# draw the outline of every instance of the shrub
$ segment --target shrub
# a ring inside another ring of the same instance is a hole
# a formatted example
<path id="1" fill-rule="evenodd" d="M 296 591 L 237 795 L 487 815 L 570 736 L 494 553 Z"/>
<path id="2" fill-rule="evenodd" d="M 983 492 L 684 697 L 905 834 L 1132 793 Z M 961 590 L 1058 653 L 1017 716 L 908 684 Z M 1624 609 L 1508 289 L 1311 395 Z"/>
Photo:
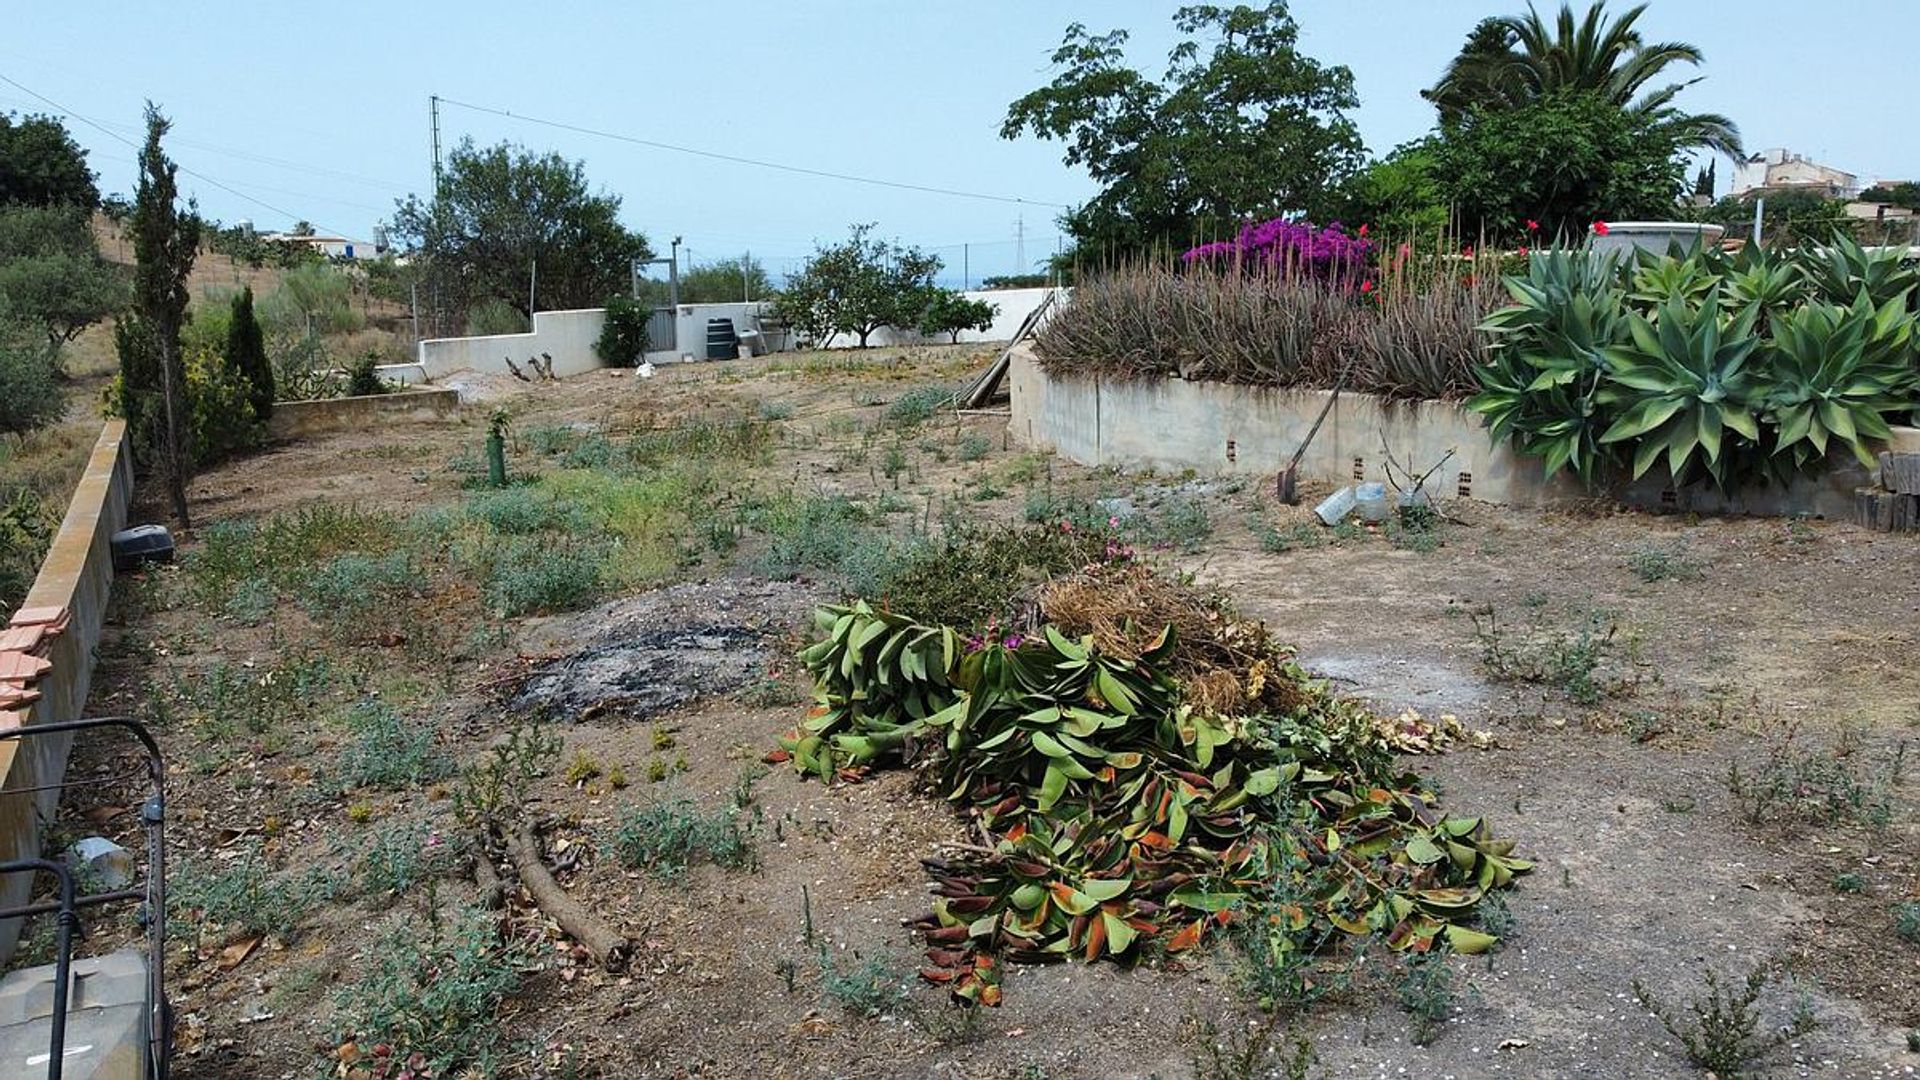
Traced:
<path id="1" fill-rule="evenodd" d="M 601 333 L 594 347 L 597 356 L 607 365 L 613 367 L 636 367 L 650 347 L 649 323 L 653 310 L 641 301 L 618 296 L 607 302 L 605 319 Z"/>
<path id="2" fill-rule="evenodd" d="M 1686 1003 L 1692 1020 L 1682 1020 L 1637 979 L 1631 985 L 1635 996 L 1681 1045 L 1689 1062 L 1726 1079 L 1746 1076 L 1750 1065 L 1773 1050 L 1807 1033 L 1817 1024 L 1803 1006 L 1785 1028 L 1762 1031 L 1756 1004 L 1769 979 L 1763 967 L 1755 967 L 1737 988 L 1726 985 L 1718 973 L 1710 969 L 1704 974 L 1708 995 Z"/>
<path id="3" fill-rule="evenodd" d="M 227 364 L 247 380 L 251 388 L 250 399 L 256 420 L 263 423 L 269 419 L 276 396 L 273 370 L 267 356 L 262 328 L 255 316 L 252 289 L 247 288 L 233 297 L 224 345 L 224 354 Z"/>
<path id="4" fill-rule="evenodd" d="M 1363 237 L 1351 235 L 1336 222 L 1320 228 L 1308 221 L 1277 218 L 1245 225 L 1233 240 L 1205 244 L 1189 250 L 1182 257 L 1186 263 L 1210 263 L 1236 270 L 1243 269 L 1341 283 L 1352 288 L 1366 275 L 1368 256 L 1374 245 Z"/>
<path id="5" fill-rule="evenodd" d="M 352 306 L 353 282 L 345 272 L 325 263 L 304 263 L 284 274 L 279 288 L 259 303 L 259 317 L 264 324 L 273 328 L 296 333 L 343 334 L 359 330 L 366 324 L 364 314 Z"/>
<path id="6" fill-rule="evenodd" d="M 493 917 L 476 909 L 462 909 L 451 918 L 427 920 L 424 934 L 418 920 L 399 918 L 382 934 L 357 981 L 340 991 L 336 998 L 343 1035 L 392 1048 L 391 1060 L 405 1062 L 417 1054 L 423 1059 L 416 1075 L 452 1076 L 469 1064 L 488 1076 L 504 1032 L 494 1013 L 519 983 L 519 968 L 530 959 L 523 946 L 501 944 Z"/>
<path id="7" fill-rule="evenodd" d="M 56 368 L 57 353 L 44 337 L 30 328 L 5 322 L 5 311 L 0 311 L 0 433 L 19 434 L 53 423 L 65 413 L 65 395 Z"/>
<path id="8" fill-rule="evenodd" d="M 572 610 L 583 607 L 599 596 L 606 579 L 607 552 L 600 546 L 584 543 L 539 543 L 526 538 L 518 538 L 494 555 L 483 589 L 489 609 L 505 617 Z"/>
<path id="9" fill-rule="evenodd" d="M 248 851 L 239 859 L 219 864 L 187 860 L 169 875 L 167 898 L 169 909 L 177 916 L 193 913 L 197 929 L 203 922 L 221 925 L 229 935 L 270 935 L 284 940 L 290 937 L 307 913 L 334 893 L 335 884 L 330 877 L 314 868 L 301 872 L 274 873 L 257 851 Z"/>
<path id="10" fill-rule="evenodd" d="M 213 463 L 258 445 L 262 436 L 262 429 L 255 411 L 252 384 L 218 352 L 207 349 L 189 353 L 186 364 L 186 397 L 191 416 L 192 460 L 199 464 Z"/>
<path id="11" fill-rule="evenodd" d="M 387 704 L 368 701 L 355 707 L 346 718 L 353 735 L 339 750 L 329 786 L 336 791 L 367 787 L 400 790 L 449 776 L 453 770 L 452 759 L 437 748 L 435 731 L 431 723 L 404 718 Z"/>
<path id="12" fill-rule="evenodd" d="M 381 395 L 389 392 L 393 388 L 378 375 L 378 368 L 381 359 L 377 351 L 370 350 L 348 362 L 345 395 L 352 397 Z"/>

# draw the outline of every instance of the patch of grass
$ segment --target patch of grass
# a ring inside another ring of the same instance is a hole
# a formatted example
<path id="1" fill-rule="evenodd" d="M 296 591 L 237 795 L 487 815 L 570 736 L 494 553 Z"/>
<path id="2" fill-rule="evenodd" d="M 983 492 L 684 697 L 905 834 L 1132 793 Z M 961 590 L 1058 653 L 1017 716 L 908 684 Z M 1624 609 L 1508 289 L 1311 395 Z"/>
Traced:
<path id="1" fill-rule="evenodd" d="M 644 469 L 666 465 L 683 466 L 695 461 L 734 462 L 758 462 L 766 456 L 772 441 L 772 430 L 768 422 L 743 417 L 730 419 L 699 419 L 683 424 L 637 434 L 627 444 L 630 468 Z"/>
<path id="2" fill-rule="evenodd" d="M 1189 1060 L 1194 1080 L 1267 1080 L 1272 1077 L 1287 1080 L 1311 1080 L 1320 1061 L 1306 1037 L 1296 1035 L 1285 1049 L 1280 1046 L 1282 1033 L 1277 1026 L 1269 1022 L 1254 1023 L 1237 1033 L 1223 1033 L 1213 1019 L 1193 1016 L 1186 1025 L 1192 1047 Z"/>
<path id="3" fill-rule="evenodd" d="M 924 386 L 908 390 L 895 399 L 887 408 L 882 418 L 887 425 L 903 428 L 916 426 L 929 420 L 938 412 L 953 405 L 953 392 L 941 386 Z"/>
<path id="4" fill-rule="evenodd" d="M 607 549 L 591 543 L 546 544 L 528 538 L 514 538 L 512 542 L 494 550 L 483 588 L 487 607 L 496 614 L 505 617 L 573 610 L 587 606 L 601 595 L 607 580 Z"/>
<path id="5" fill-rule="evenodd" d="M 1860 728 L 1843 726 L 1829 745 L 1808 745 L 1796 723 L 1767 734 L 1765 757 L 1743 769 L 1739 760 L 1730 764 L 1725 782 L 1743 820 L 1758 825 L 1776 818 L 1822 824 L 1849 820 L 1881 829 L 1892 822 L 1894 811 L 1894 790 L 1902 774 L 1907 748 L 1903 740 L 1879 766 L 1869 758 Z"/>
<path id="6" fill-rule="evenodd" d="M 1904 901 L 1894 908 L 1895 928 L 1897 935 L 1911 944 L 1920 945 L 1920 901 Z"/>
<path id="7" fill-rule="evenodd" d="M 451 873 L 464 861 L 465 855 L 461 844 L 449 838 L 427 821 L 415 820 L 394 822 L 336 842 L 335 850 L 348 855 L 359 890 L 370 895 L 397 895 L 405 893 L 424 881 Z"/>
<path id="8" fill-rule="evenodd" d="M 1396 513 L 1387 522 L 1386 532 L 1390 545 L 1425 555 L 1437 550 L 1444 544 L 1444 521 L 1430 505 L 1414 504 L 1398 507 Z"/>
<path id="9" fill-rule="evenodd" d="M 450 776 L 455 768 L 451 757 L 436 746 L 436 731 L 430 723 L 404 718 L 386 703 L 367 701 L 355 707 L 345 717 L 351 736 L 338 750 L 326 785 L 335 792 L 366 788 L 402 790 Z"/>
<path id="10" fill-rule="evenodd" d="M 1800 1009 L 1788 1025 L 1763 1032 L 1757 1003 L 1770 978 L 1762 967 L 1755 967 L 1738 987 L 1725 985 L 1718 973 L 1710 969 L 1704 973 L 1707 995 L 1686 1002 L 1691 1019 L 1684 1019 L 1658 999 L 1636 978 L 1632 985 L 1635 998 L 1654 1015 L 1683 1048 L 1689 1062 L 1726 1080 L 1749 1076 L 1748 1068 L 1773 1050 L 1809 1032 L 1817 1023 L 1805 1008 Z"/>
<path id="11" fill-rule="evenodd" d="M 239 858 L 224 862 L 185 860 L 170 869 L 167 899 L 170 912 L 193 927 L 197 936 L 202 936 L 209 925 L 222 927 L 226 939 L 266 934 L 284 941 L 290 940 L 307 914 L 336 893 L 338 882 L 319 868 L 274 873 L 257 850 L 249 850 Z"/>
<path id="12" fill-rule="evenodd" d="M 1198 550 L 1213 533 L 1213 522 L 1203 502 L 1196 498 L 1182 497 L 1169 500 L 1140 522 L 1136 530 L 1141 541 L 1154 547 L 1189 553 Z"/>
<path id="13" fill-rule="evenodd" d="M 505 1027 L 495 1018 L 500 1005 L 519 984 L 519 970 L 530 958 L 523 946 L 501 944 L 493 917 L 480 910 L 464 909 L 445 919 L 421 920 L 402 917 L 388 926 L 364 963 L 359 978 L 335 995 L 342 1034 L 352 1033 L 368 1052 L 375 1043 L 392 1047 L 391 1061 L 404 1062 L 417 1053 L 426 1067 L 419 1075 L 450 1076 L 469 1066 L 480 1075 L 491 1075 L 501 1050 Z"/>
<path id="14" fill-rule="evenodd" d="M 408 551 L 395 551 L 382 554 L 348 552 L 335 556 L 321 564 L 307 577 L 298 590 L 298 600 L 301 606 L 317 619 L 338 622 L 356 621 L 400 596 L 412 593 L 422 585 L 421 575 Z"/>
<path id="15" fill-rule="evenodd" d="M 1830 882 L 1831 889 L 1836 893 L 1854 895 L 1864 893 L 1867 888 L 1867 882 L 1863 875 L 1853 872 L 1843 872 L 1835 875 Z"/>
<path id="16" fill-rule="evenodd" d="M 982 459 L 991 451 L 992 443 L 986 436 L 976 433 L 970 433 L 962 438 L 956 446 L 954 454 L 958 461 L 970 463 Z"/>
<path id="17" fill-rule="evenodd" d="M 706 862 L 728 869 L 751 869 L 758 866 L 754 823 L 740 820 L 746 816 L 736 805 L 710 812 L 704 811 L 690 800 L 680 799 L 627 809 L 618 822 L 612 844 L 613 853 L 624 866 L 644 869 L 667 878 L 677 876 L 695 864 Z"/>
<path id="18" fill-rule="evenodd" d="M 1643 582 L 1652 583 L 1667 580 L 1693 580 L 1701 576 L 1701 567 L 1683 545 L 1666 546 L 1648 545 L 1635 550 L 1627 557 L 1627 566 Z"/>
<path id="19" fill-rule="evenodd" d="M 508 535 L 528 535 L 549 531 L 576 533 L 586 527 L 587 521 L 581 507 L 542 486 L 522 486 L 471 494 L 467 501 L 467 514 L 495 532 Z"/>
<path id="20" fill-rule="evenodd" d="M 758 409 L 759 418 L 764 421 L 773 422 L 788 420 L 794 415 L 794 408 L 792 404 L 786 402 L 764 401 L 759 404 Z"/>
<path id="21" fill-rule="evenodd" d="M 746 508 L 745 523 L 768 538 L 768 546 L 759 560 L 759 571 L 772 578 L 789 579 L 809 573 L 829 573 L 847 580 L 855 593 L 864 593 L 884 576 L 900 545 L 883 530 L 873 527 L 874 509 L 841 495 L 787 495 Z"/>
<path id="22" fill-rule="evenodd" d="M 1258 533 L 1260 548 L 1264 553 L 1277 554 L 1318 547 L 1327 541 L 1321 527 L 1309 522 L 1296 522 L 1283 528 L 1267 526 Z"/>

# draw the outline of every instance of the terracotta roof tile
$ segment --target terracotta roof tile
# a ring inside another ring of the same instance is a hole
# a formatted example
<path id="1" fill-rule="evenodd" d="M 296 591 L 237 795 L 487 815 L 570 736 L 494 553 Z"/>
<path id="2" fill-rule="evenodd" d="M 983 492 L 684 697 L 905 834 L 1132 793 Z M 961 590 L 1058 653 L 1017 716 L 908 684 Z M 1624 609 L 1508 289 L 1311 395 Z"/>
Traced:
<path id="1" fill-rule="evenodd" d="M 36 679 L 52 667 L 51 661 L 31 654 L 15 650 L 13 651 L 0 651 L 0 680 L 17 681 L 23 679 Z"/>
<path id="2" fill-rule="evenodd" d="M 11 626 L 44 625 L 56 625 L 64 627 L 68 617 L 68 609 L 61 606 L 41 606 L 43 607 L 24 608 L 15 613 L 11 620 Z"/>
<path id="3" fill-rule="evenodd" d="M 25 725 L 28 714 L 27 709 L 5 709 L 0 711 L 0 730 L 10 730 L 19 728 Z"/>
<path id="4" fill-rule="evenodd" d="M 39 646 L 46 635 L 46 628 L 42 623 L 9 627 L 0 630 L 0 651 L 14 651 L 31 652 Z"/>

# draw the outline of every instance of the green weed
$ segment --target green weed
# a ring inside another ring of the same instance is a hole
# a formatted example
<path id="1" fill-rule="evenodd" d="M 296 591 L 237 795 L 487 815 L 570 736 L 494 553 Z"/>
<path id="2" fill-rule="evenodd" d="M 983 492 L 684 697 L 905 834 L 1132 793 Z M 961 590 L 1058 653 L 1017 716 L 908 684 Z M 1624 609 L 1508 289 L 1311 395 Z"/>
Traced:
<path id="1" fill-rule="evenodd" d="M 338 884 L 331 875 L 317 868 L 275 874 L 256 850 L 250 850 L 237 859 L 225 862 L 186 860 L 170 869 L 167 900 L 170 912 L 193 926 L 199 936 L 209 924 L 221 926 L 228 938 L 267 934 L 283 941 L 291 939 L 306 915 L 322 902 L 332 898 Z"/>
<path id="2" fill-rule="evenodd" d="M 663 877 L 674 877 L 702 861 L 729 869 L 750 869 L 757 866 L 753 823 L 740 820 L 745 816 L 735 806 L 706 813 L 690 800 L 680 799 L 627 809 L 618 822 L 612 844 L 613 853 L 624 866 L 646 869 Z"/>
<path id="3" fill-rule="evenodd" d="M 1627 565 L 1642 582 L 1652 583 L 1667 580 L 1692 580 L 1701 576 L 1701 566 L 1687 551 L 1684 545 L 1668 547 L 1650 545 L 1639 548 L 1628 556 Z"/>
<path id="4" fill-rule="evenodd" d="M 338 751 L 326 786 L 337 792 L 365 788 L 401 790 L 446 777 L 454 770 L 452 758 L 437 747 L 435 728 L 428 722 L 406 719 L 384 702 L 370 701 L 359 704 L 347 713 L 346 723 L 351 735 Z"/>
<path id="5" fill-rule="evenodd" d="M 404 1062 L 417 1053 L 426 1065 L 418 1075 L 451 1076 L 468 1067 L 478 1075 L 492 1075 L 498 1061 L 505 1027 L 495 1018 L 500 1004 L 519 984 L 519 969 L 531 959 L 523 946 L 501 944 L 493 917 L 482 911 L 464 908 L 449 919 L 429 919 L 424 933 L 419 919 L 399 919 L 386 928 L 364 964 L 358 979 L 335 995 L 343 1034 L 351 1034 L 364 1045 L 385 1044 L 393 1049 L 391 1060 Z"/>
<path id="6" fill-rule="evenodd" d="M 1635 996 L 1681 1044 L 1689 1062 L 1726 1080 L 1747 1076 L 1749 1067 L 1773 1050 L 1809 1032 L 1817 1023 L 1806 1009 L 1799 1010 L 1787 1026 L 1763 1032 L 1757 1002 L 1769 979 L 1763 967 L 1755 967 L 1738 988 L 1723 985 L 1720 975 L 1709 968 L 1704 974 L 1707 996 L 1689 1001 L 1686 1008 L 1692 1019 L 1684 1020 L 1657 998 L 1636 978 L 1631 985 Z"/>

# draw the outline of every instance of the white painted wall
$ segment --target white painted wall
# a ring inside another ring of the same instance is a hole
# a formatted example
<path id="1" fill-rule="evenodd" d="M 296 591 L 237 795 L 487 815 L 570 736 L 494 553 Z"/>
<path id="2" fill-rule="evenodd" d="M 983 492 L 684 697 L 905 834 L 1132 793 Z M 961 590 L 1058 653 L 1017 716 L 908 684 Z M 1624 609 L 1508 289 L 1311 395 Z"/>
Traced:
<path id="1" fill-rule="evenodd" d="M 646 359 L 655 364 L 680 361 L 688 353 L 695 361 L 706 360 L 708 320 L 718 317 L 731 319 L 737 335 L 759 329 L 759 315 L 768 306 L 762 302 L 742 302 L 680 305 L 676 311 L 676 344 L 672 349 L 656 348 L 647 354 Z"/>
<path id="2" fill-rule="evenodd" d="M 429 379 L 438 379 L 458 370 L 507 374 L 506 358 L 510 358 L 525 372 L 528 360 L 546 353 L 553 358 L 553 374 L 563 377 L 580 374 L 603 366 L 593 348 L 605 319 L 605 310 L 597 308 L 534 313 L 531 333 L 421 340 L 418 346 L 418 361 Z"/>

